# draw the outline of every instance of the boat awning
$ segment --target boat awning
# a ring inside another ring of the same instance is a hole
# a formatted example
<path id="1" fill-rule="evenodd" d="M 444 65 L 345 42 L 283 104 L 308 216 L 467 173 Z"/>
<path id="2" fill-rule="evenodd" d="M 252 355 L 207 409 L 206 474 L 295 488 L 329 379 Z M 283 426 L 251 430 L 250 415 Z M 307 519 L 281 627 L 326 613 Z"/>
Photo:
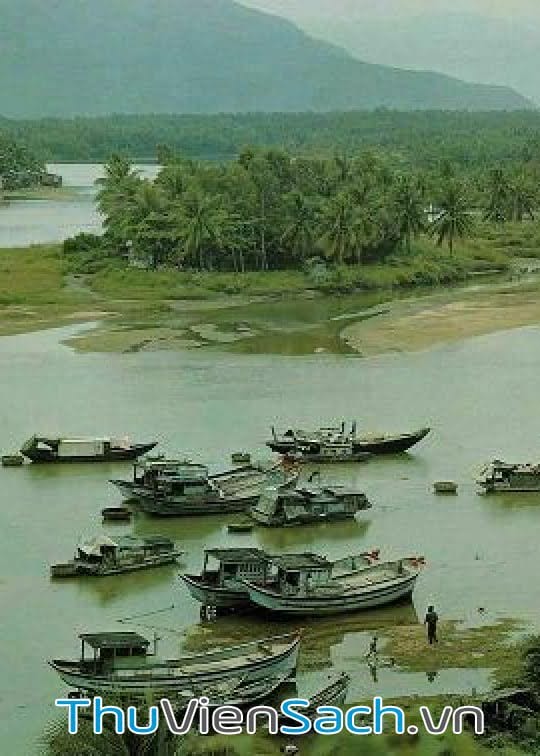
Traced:
<path id="1" fill-rule="evenodd" d="M 300 553 L 296 554 L 287 554 L 270 557 L 270 561 L 276 566 L 285 570 L 312 569 L 326 569 L 331 568 L 332 564 L 328 559 L 313 553 Z"/>
<path id="2" fill-rule="evenodd" d="M 268 558 L 266 553 L 260 549 L 252 548 L 239 548 L 221 549 L 210 549 L 205 552 L 208 556 L 212 557 L 222 562 L 232 562 L 236 563 L 257 562 Z"/>
<path id="3" fill-rule="evenodd" d="M 90 556 L 100 556 L 102 547 L 118 548 L 118 544 L 106 535 L 100 535 L 79 544 L 78 548 L 81 552 Z"/>
<path id="4" fill-rule="evenodd" d="M 97 633 L 83 634 L 79 635 L 79 639 L 95 650 L 110 649 L 147 648 L 151 643 L 145 637 L 133 632 L 110 632 L 108 633 Z"/>

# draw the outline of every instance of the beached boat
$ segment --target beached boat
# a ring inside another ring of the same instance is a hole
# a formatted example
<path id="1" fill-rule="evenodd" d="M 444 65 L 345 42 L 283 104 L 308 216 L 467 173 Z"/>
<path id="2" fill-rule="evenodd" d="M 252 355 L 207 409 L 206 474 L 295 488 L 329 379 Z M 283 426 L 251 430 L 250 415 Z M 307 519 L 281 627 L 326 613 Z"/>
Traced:
<path id="1" fill-rule="evenodd" d="M 379 607 L 399 601 L 411 595 L 424 562 L 423 558 L 406 558 L 388 562 L 366 564 L 366 556 L 350 557 L 333 563 L 324 557 L 312 554 L 298 555 L 284 555 L 272 558 L 273 577 L 267 574 L 265 582 L 244 580 L 251 602 L 266 611 L 289 615 L 319 616 L 352 612 Z"/>
<path id="2" fill-rule="evenodd" d="M 123 696 L 174 695 L 194 685 L 199 686 L 240 678 L 247 684 L 255 683 L 269 677 L 275 676 L 285 678 L 293 675 L 296 669 L 300 638 L 300 634 L 288 634 L 247 642 L 239 645 L 191 654 L 186 654 L 175 659 L 164 660 L 149 652 L 150 642 L 140 634 L 129 632 L 111 632 L 107 633 L 87 633 L 79 636 L 82 646 L 80 659 L 70 661 L 55 659 L 48 662 L 65 683 L 77 690 L 100 694 Z M 85 654 L 87 647 L 93 651 L 88 659 Z"/>
<path id="3" fill-rule="evenodd" d="M 267 526 L 279 526 L 347 519 L 353 518 L 358 511 L 369 509 L 371 505 L 366 495 L 360 490 L 335 484 L 329 485 L 322 485 L 317 474 L 313 474 L 306 484 L 298 484 L 296 479 L 280 485 L 270 485 L 265 488 L 260 497 L 250 510 L 250 515 L 257 523 Z"/>
<path id="4" fill-rule="evenodd" d="M 323 446 L 331 442 L 350 442 L 353 454 L 367 453 L 372 454 L 390 454 L 404 452 L 411 448 L 428 435 L 430 428 L 424 428 L 408 433 L 390 434 L 370 433 L 358 434 L 356 421 L 352 422 L 350 431 L 347 431 L 345 421 L 338 426 L 321 428 L 309 431 L 290 429 L 279 436 L 272 427 L 272 438 L 266 443 L 272 450 L 283 455 L 303 453 L 307 455 L 321 455 Z"/>
<path id="5" fill-rule="evenodd" d="M 250 606 L 248 591 L 242 582 L 245 578 L 249 579 L 264 580 L 268 557 L 264 551 L 254 548 L 230 548 L 228 549 L 209 549 L 204 552 L 203 568 L 200 574 L 183 574 L 182 578 L 192 596 L 204 605 L 225 609 L 235 609 Z"/>
<path id="6" fill-rule="evenodd" d="M 160 566 L 176 562 L 183 552 L 176 549 L 174 542 L 167 538 L 160 536 L 156 536 L 141 538 L 130 536 L 123 536 L 113 540 L 107 536 L 101 535 L 80 544 L 74 557 L 70 562 L 51 566 L 51 577 L 69 577 L 81 575 L 99 576 L 112 575 Z"/>
<path id="7" fill-rule="evenodd" d="M 309 701 L 309 706 L 301 710 L 302 714 L 312 721 L 318 716 L 317 708 L 321 706 L 334 706 L 340 708 L 344 706 L 347 696 L 351 680 L 350 674 L 342 671 L 341 673 L 330 675 L 328 680 L 324 686 L 312 692 L 306 691 L 297 692 L 294 698 L 302 698 Z M 278 720 L 280 727 L 298 724 L 285 715 L 280 713 Z"/>
<path id="8" fill-rule="evenodd" d="M 132 460 L 150 451 L 156 446 L 157 442 L 135 444 L 126 439 L 121 440 L 108 438 L 66 438 L 36 435 L 25 442 L 20 451 L 23 456 L 35 463 L 108 462 Z"/>
<path id="9" fill-rule="evenodd" d="M 140 509 L 150 514 L 158 516 L 180 516 L 243 512 L 256 502 L 265 486 L 276 477 L 281 481 L 290 479 L 278 465 L 265 466 L 249 465 L 210 475 L 206 466 L 189 462 L 182 462 L 162 460 L 158 462 L 145 462 L 135 466 L 133 481 L 110 481 L 127 495 L 136 500 Z"/>
<path id="10" fill-rule="evenodd" d="M 290 673 L 278 675 L 272 675 L 253 681 L 247 681 L 241 677 L 232 678 L 214 684 L 194 685 L 188 690 L 182 690 L 180 700 L 176 699 L 175 704 L 181 708 L 182 704 L 187 705 L 190 699 L 204 697 L 208 698 L 208 705 L 210 709 L 220 706 L 235 706 L 239 707 L 252 706 L 257 703 L 266 701 L 289 679 Z"/>
<path id="11" fill-rule="evenodd" d="M 540 464 L 513 464 L 495 460 L 483 469 L 477 482 L 487 493 L 498 492 L 519 492 L 523 493 L 532 492 L 540 492 Z"/>

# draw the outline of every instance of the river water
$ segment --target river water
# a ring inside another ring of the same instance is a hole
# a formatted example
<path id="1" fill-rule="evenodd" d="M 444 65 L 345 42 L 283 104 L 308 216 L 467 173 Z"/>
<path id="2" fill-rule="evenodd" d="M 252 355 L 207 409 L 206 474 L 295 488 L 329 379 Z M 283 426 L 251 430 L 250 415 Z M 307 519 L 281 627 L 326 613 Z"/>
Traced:
<path id="1" fill-rule="evenodd" d="M 176 538 L 186 552 L 181 569 L 199 570 L 203 548 L 222 545 L 260 546 L 272 552 L 309 550 L 335 557 L 379 547 L 385 556 L 424 554 L 428 563 L 409 605 L 333 620 L 308 620 L 300 660 L 299 682 L 314 683 L 332 667 L 354 672 L 351 699 L 378 693 L 386 696 L 479 690 L 489 687 L 488 671 L 447 670 L 434 677 L 426 660 L 426 673 L 407 674 L 385 669 L 374 683 L 363 659 L 371 631 L 396 623 L 411 625 L 421 618 L 428 603 L 435 603 L 441 617 L 473 623 L 505 617 L 521 618 L 540 629 L 540 588 L 537 582 L 540 498 L 477 495 L 473 475 L 490 458 L 536 459 L 540 448 L 538 428 L 538 376 L 540 372 L 540 330 L 533 327 L 487 336 L 420 353 L 362 359 L 346 355 L 275 356 L 196 351 L 119 354 L 77 354 L 62 343 L 77 330 L 72 328 L 0 338 L 0 449 L 11 452 L 34 432 L 69 435 L 128 435 L 135 440 L 157 439 L 163 452 L 193 456 L 216 467 L 225 465 L 232 450 L 248 449 L 263 458 L 270 425 L 312 425 L 340 418 L 357 418 L 361 427 L 371 430 L 408 430 L 430 424 L 434 432 L 410 454 L 376 460 L 357 466 L 331 466 L 324 476 L 362 486 L 374 504 L 353 522 L 279 530 L 257 529 L 250 535 L 229 535 L 226 526 L 235 516 L 160 521 L 138 515 L 130 525 L 105 526 L 107 533 L 163 534 Z M 130 476 L 130 466 L 30 466 L 0 470 L 0 598 L 1 604 L 0 727 L 4 751 L 13 756 L 32 754 L 45 725 L 55 718 L 54 698 L 67 692 L 45 660 L 78 654 L 78 632 L 130 628 L 151 637 L 158 632 L 163 655 L 204 642 L 224 642 L 282 632 L 300 624 L 270 622 L 259 617 L 227 618 L 202 626 L 198 606 L 185 592 L 174 567 L 105 579 L 50 582 L 49 565 L 70 558 L 80 538 L 102 532 L 100 509 L 121 502 L 108 477 Z M 92 224 L 91 187 L 100 167 L 71 167 L 68 175 L 82 193 L 77 205 L 86 223 Z M 64 212 L 70 201 L 57 212 L 52 204 L 39 223 L 33 202 L 23 211 L 34 218 L 36 237 L 53 227 L 58 235 L 66 226 Z M 436 479 L 454 479 L 460 484 L 458 497 L 436 497 L 430 488 Z M 123 624 L 118 620 L 146 614 Z"/>
<path id="2" fill-rule="evenodd" d="M 96 189 L 95 181 L 103 175 L 103 164 L 50 164 L 47 170 L 62 175 L 64 187 L 73 190 L 73 196 L 69 199 L 52 199 L 14 200 L 0 204 L 0 248 L 27 246 L 33 244 L 57 242 L 81 232 L 100 233 L 102 226 L 101 219 L 95 207 L 94 198 Z M 153 177 L 158 170 L 156 166 L 148 165 L 137 165 L 136 168 L 142 176 Z"/>

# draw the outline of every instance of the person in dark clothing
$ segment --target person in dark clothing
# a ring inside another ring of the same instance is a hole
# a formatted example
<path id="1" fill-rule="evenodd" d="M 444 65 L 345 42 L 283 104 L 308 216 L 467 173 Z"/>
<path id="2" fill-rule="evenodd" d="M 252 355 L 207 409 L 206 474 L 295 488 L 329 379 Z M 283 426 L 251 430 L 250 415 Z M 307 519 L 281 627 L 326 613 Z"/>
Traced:
<path id="1" fill-rule="evenodd" d="M 435 643 L 438 643 L 437 634 L 437 630 L 438 616 L 433 606 L 429 606 L 425 618 L 424 623 L 427 627 L 427 633 L 429 644 L 432 645 Z"/>

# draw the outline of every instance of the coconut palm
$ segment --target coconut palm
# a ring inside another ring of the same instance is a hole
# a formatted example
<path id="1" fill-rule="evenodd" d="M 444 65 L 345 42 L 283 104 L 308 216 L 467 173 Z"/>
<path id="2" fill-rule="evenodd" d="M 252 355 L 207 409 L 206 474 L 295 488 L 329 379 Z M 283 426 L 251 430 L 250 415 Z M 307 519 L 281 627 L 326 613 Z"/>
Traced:
<path id="1" fill-rule="evenodd" d="M 446 186 L 438 202 L 439 214 L 432 224 L 429 234 L 437 237 L 437 245 L 441 246 L 446 240 L 451 254 L 452 254 L 456 238 L 466 238 L 472 231 L 473 223 L 468 204 L 468 199 L 464 188 L 458 181 L 451 181 Z"/>
<path id="2" fill-rule="evenodd" d="M 411 253 L 411 242 L 412 238 L 420 234 L 425 228 L 425 214 L 424 205 L 421 192 L 410 179 L 402 178 L 397 185 L 394 196 L 394 202 L 395 218 L 399 237 L 405 244 L 407 252 Z"/>
<path id="3" fill-rule="evenodd" d="M 509 192 L 510 215 L 513 221 L 522 222 L 526 216 L 533 220 L 536 206 L 537 198 L 536 194 L 526 177 L 523 173 L 516 176 L 509 184 Z"/>
<path id="4" fill-rule="evenodd" d="M 212 266 L 210 254 L 212 250 L 223 248 L 224 231 L 229 221 L 229 217 L 225 210 L 219 206 L 214 198 L 200 193 L 195 193 L 188 197 L 182 208 L 178 219 L 180 224 L 180 240 L 183 259 L 198 259 L 200 270 Z"/>
<path id="5" fill-rule="evenodd" d="M 293 191 L 286 200 L 287 212 L 287 224 L 281 238 L 281 242 L 291 250 L 294 258 L 299 261 L 303 262 L 313 249 L 314 245 L 314 237 L 315 215 L 312 206 L 307 202 L 305 197 L 299 191 Z"/>
<path id="6" fill-rule="evenodd" d="M 342 193 L 336 196 L 324 209 L 320 219 L 320 228 L 319 245 L 327 257 L 341 264 L 353 257 L 357 250 L 358 240 L 358 215 L 356 207 L 348 193 Z"/>
<path id="7" fill-rule="evenodd" d="M 490 172 L 488 183 L 488 199 L 484 215 L 485 220 L 487 220 L 498 223 L 504 223 L 508 219 L 510 186 L 504 173 L 501 169 L 495 169 Z"/>

